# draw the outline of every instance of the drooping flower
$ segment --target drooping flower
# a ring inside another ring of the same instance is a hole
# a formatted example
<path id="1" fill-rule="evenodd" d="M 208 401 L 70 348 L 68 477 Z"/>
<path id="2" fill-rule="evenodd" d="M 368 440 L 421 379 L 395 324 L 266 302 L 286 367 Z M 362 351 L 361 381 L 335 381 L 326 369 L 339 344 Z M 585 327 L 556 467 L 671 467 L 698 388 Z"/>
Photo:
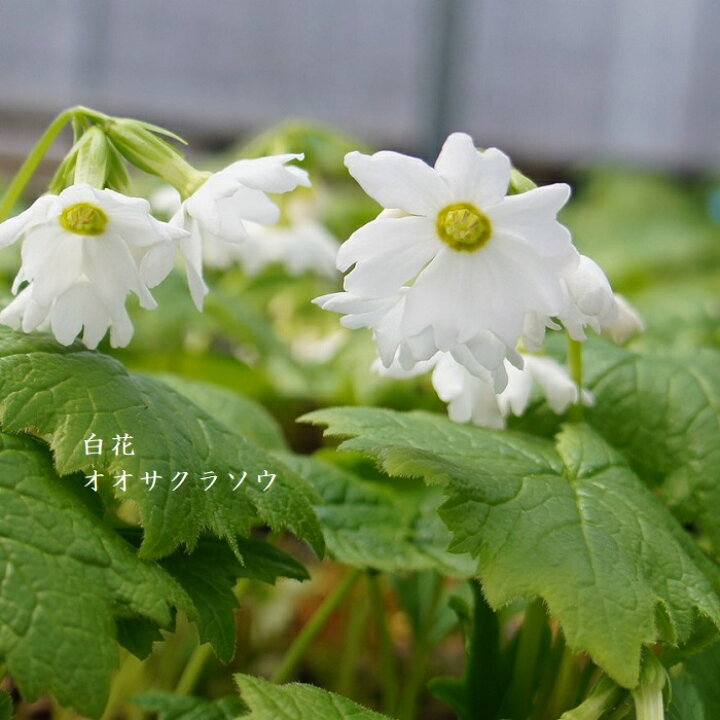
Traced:
<path id="1" fill-rule="evenodd" d="M 109 327 L 111 344 L 115 347 L 127 345 L 134 329 L 124 305 L 130 291 L 136 294 L 142 307 L 153 310 L 157 304 L 149 291 L 166 277 L 172 268 L 178 242 L 188 233 L 152 218 L 148 201 L 126 196 L 108 189 L 101 190 L 88 185 L 72 185 L 57 195 L 44 195 L 24 212 L 0 225 L 0 246 L 6 246 L 22 238 L 22 264 L 12 287 L 13 294 L 21 293 L 0 313 L 0 322 L 27 332 L 37 329 L 51 329 L 58 341 L 68 346 L 84 328 L 83 341 L 89 348 L 95 348 Z"/>
<path id="2" fill-rule="evenodd" d="M 310 186 L 308 175 L 304 170 L 287 164 L 290 160 L 303 159 L 303 154 L 284 154 L 254 159 L 239 160 L 218 172 L 206 177 L 200 186 L 183 202 L 181 207 L 170 220 L 172 224 L 187 230 L 189 234 L 180 243 L 180 249 L 185 258 L 188 282 L 193 299 L 197 307 L 201 310 L 204 296 L 208 290 L 202 275 L 203 255 L 208 253 L 207 247 L 228 251 L 226 245 L 244 241 L 248 235 L 246 221 L 267 225 L 275 224 L 279 217 L 279 210 L 276 204 L 268 197 L 266 193 L 285 193 L 301 185 Z"/>
<path id="3" fill-rule="evenodd" d="M 562 279 L 579 263 L 579 255 L 571 243 L 570 233 L 555 218 L 571 194 L 568 185 L 558 184 L 537 188 L 515 195 L 507 195 L 511 172 L 510 159 L 497 149 L 478 151 L 468 135 L 456 133 L 447 138 L 433 169 L 420 160 L 392 152 L 381 152 L 369 157 L 353 151 L 346 158 L 347 167 L 366 192 L 389 210 L 354 233 L 340 248 L 336 264 L 343 271 L 355 266 L 345 278 L 344 291 L 316 299 L 321 306 L 347 314 L 344 325 L 373 328 L 383 362 L 387 366 L 397 357 L 403 368 L 433 357 L 438 351 L 447 352 L 477 376 L 491 375 L 497 390 L 506 383 L 504 357 L 519 365 L 521 361 L 515 349 L 529 313 L 538 313 L 543 319 L 558 315 L 563 310 L 564 294 Z"/>
<path id="4" fill-rule="evenodd" d="M 411 371 L 405 371 L 395 362 L 388 369 L 378 362 L 373 366 L 376 371 L 389 377 L 408 378 L 432 370 L 432 383 L 438 395 L 448 406 L 448 415 L 453 421 L 461 423 L 471 422 L 480 426 L 499 429 L 505 428 L 505 418 L 512 413 L 517 416 L 522 415 L 528 407 L 535 387 L 539 387 L 545 397 L 549 407 L 557 414 L 562 414 L 573 404 L 577 403 L 580 396 L 577 385 L 570 377 L 566 368 L 551 358 L 522 353 L 523 368 L 519 369 L 505 359 L 505 366 L 509 382 L 501 393 L 496 393 L 492 383 L 471 373 L 448 353 L 438 353 L 432 360 L 419 363 Z M 583 405 L 591 405 L 593 401 L 592 395 L 584 388 L 581 395 Z"/>
<path id="5" fill-rule="evenodd" d="M 226 244 L 232 258 L 239 261 L 247 273 L 253 275 L 259 273 L 268 266 L 275 263 L 281 264 L 290 275 L 298 275 L 310 271 L 324 277 L 333 278 L 338 274 L 335 263 L 339 242 L 318 222 L 307 220 L 287 226 L 265 226 L 247 223 L 249 233 L 244 242 L 231 246 Z"/>
<path id="6" fill-rule="evenodd" d="M 604 333 L 616 342 L 623 343 L 634 334 L 644 329 L 642 318 L 624 297 L 614 293 L 606 276 L 599 266 L 588 257 L 581 255 L 577 267 L 562 278 L 562 284 L 564 299 L 562 310 L 557 314 L 557 318 L 566 329 L 570 337 L 582 342 L 588 338 L 585 330 L 588 326 L 598 333 Z M 543 343 L 546 327 L 560 330 L 560 325 L 540 313 L 534 312 L 526 316 L 523 336 L 524 346 L 533 351 L 539 350 Z"/>

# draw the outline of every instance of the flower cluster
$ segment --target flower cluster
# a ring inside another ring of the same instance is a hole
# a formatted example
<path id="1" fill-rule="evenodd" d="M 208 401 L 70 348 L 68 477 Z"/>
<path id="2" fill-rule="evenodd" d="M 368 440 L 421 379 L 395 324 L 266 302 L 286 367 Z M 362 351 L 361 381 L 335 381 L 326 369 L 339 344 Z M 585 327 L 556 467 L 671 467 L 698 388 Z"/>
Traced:
<path id="1" fill-rule="evenodd" d="M 141 123 L 126 120 L 125 125 L 116 122 L 108 132 L 129 132 L 114 139 L 145 169 L 159 174 L 170 171 L 188 195 L 168 223 L 153 218 L 149 202 L 76 179 L 58 193 L 41 196 L 28 210 L 0 224 L 0 248 L 22 240 L 22 265 L 11 288 L 15 298 L 0 313 L 0 323 L 25 331 L 50 330 L 61 344 L 70 345 L 82 332 L 82 340 L 88 348 L 95 348 L 109 329 L 112 347 L 128 345 L 134 329 L 126 308 L 127 295 L 135 293 L 142 308 L 153 309 L 158 305 L 149 290 L 161 283 L 172 270 L 178 252 L 184 257 L 191 298 L 200 310 L 208 289 L 203 279 L 202 258 L 229 248 L 241 247 L 250 237 L 249 228 L 260 228 L 277 221 L 280 211 L 267 193 L 284 193 L 310 183 L 306 172 L 286 163 L 303 155 L 280 155 L 239 161 L 214 174 L 200 173 L 175 156 Z M 92 178 L 104 183 L 110 175 L 96 170 L 103 165 L 102 145 L 86 142 L 89 132 L 76 143 L 75 156 L 89 147 L 95 153 L 89 162 L 62 163 L 62 178 L 75 166 L 92 169 Z M 291 263 L 304 270 L 304 257 L 296 252 Z M 92 136 L 105 142 L 98 126 Z M 240 251 L 252 255 L 253 244 Z"/>
<path id="2" fill-rule="evenodd" d="M 0 247 L 22 239 L 22 265 L 12 287 L 13 294 L 20 293 L 0 314 L 0 322 L 27 332 L 37 329 L 51 329 L 59 342 L 68 346 L 82 330 L 84 343 L 91 348 L 95 348 L 109 328 L 111 344 L 116 347 L 127 345 L 134 330 L 124 304 L 130 292 L 136 294 L 142 307 L 152 310 L 157 304 L 149 291 L 166 277 L 173 265 L 176 243 L 185 233 L 153 218 L 146 200 L 128 197 L 109 189 L 98 189 L 85 184 L 67 187 L 58 195 L 43 195 L 29 209 L 0 225 Z"/>
<path id="3" fill-rule="evenodd" d="M 386 209 L 374 220 L 359 229 L 339 248 L 337 267 L 346 272 L 344 291 L 320 297 L 315 301 L 324 308 L 345 314 L 341 322 L 349 328 L 372 327 L 383 367 L 410 374 L 434 366 L 433 380 L 440 396 L 450 404 L 451 417 L 497 427 L 510 409 L 516 412 L 526 405 L 532 378 L 544 386 L 555 409 L 561 411 L 579 399 L 579 392 L 562 369 L 549 361 L 521 355 L 518 346 L 539 351 L 547 328 L 563 326 L 574 340 L 585 340 L 585 327 L 608 331 L 619 337 L 630 333 L 640 320 L 624 301 L 619 303 L 600 267 L 574 249 L 569 232 L 556 218 L 571 194 L 567 184 L 555 184 L 509 195 L 512 169 L 509 158 L 497 149 L 478 151 L 468 134 L 450 134 L 432 168 L 418 159 L 392 152 L 379 152 L 371 156 L 353 152 L 346 155 L 346 167 L 366 192 Z"/>

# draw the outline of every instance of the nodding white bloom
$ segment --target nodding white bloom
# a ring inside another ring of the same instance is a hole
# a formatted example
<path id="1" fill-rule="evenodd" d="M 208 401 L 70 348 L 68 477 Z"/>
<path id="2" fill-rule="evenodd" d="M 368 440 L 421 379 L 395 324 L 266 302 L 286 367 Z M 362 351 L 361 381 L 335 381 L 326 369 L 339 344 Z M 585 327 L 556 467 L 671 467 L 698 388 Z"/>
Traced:
<path id="1" fill-rule="evenodd" d="M 227 255 L 230 259 L 239 260 L 246 272 L 252 275 L 257 274 L 273 263 L 279 263 L 292 275 L 299 275 L 308 271 L 330 278 L 335 278 L 338 274 L 335 264 L 335 260 L 339 245 L 336 239 L 318 222 L 308 220 L 287 226 L 276 226 L 268 227 L 252 223 L 247 223 L 249 233 L 245 241 L 237 245 L 225 244 Z"/>
<path id="2" fill-rule="evenodd" d="M 570 188 L 562 183 L 507 196 L 511 172 L 510 159 L 496 148 L 478 152 L 470 136 L 458 132 L 448 137 L 433 168 L 418 159 L 392 152 L 380 152 L 370 156 L 354 152 L 346 156 L 346 166 L 365 191 L 393 214 L 384 213 L 358 230 L 340 248 L 337 259 L 338 269 L 355 268 L 345 277 L 344 292 L 316 299 L 322 307 L 346 313 L 345 325 L 373 328 L 383 362 L 388 367 L 396 356 L 403 368 L 433 357 L 437 351 L 449 352 L 475 375 L 492 375 L 496 390 L 506 383 L 504 357 L 521 366 L 515 347 L 524 330 L 526 314 L 536 311 L 543 319 L 558 315 L 564 307 L 563 279 L 580 261 L 568 231 L 555 217 L 570 196 Z"/>
<path id="3" fill-rule="evenodd" d="M 24 212 L 0 225 L 0 246 L 6 246 L 22 238 L 22 264 L 12 287 L 13 294 L 21 293 L 0 313 L 0 322 L 25 332 L 50 328 L 59 342 L 68 346 L 84 328 L 83 341 L 90 348 L 95 348 L 109 327 L 111 344 L 115 347 L 127 345 L 134 331 L 125 307 L 126 296 L 131 292 L 137 294 L 142 308 L 153 309 L 156 303 L 149 290 L 161 282 L 172 268 L 178 244 L 188 233 L 152 218 L 148 201 L 126 196 L 108 189 L 101 190 L 88 185 L 75 185 L 67 188 L 58 195 L 44 195 Z"/>
<path id="4" fill-rule="evenodd" d="M 389 368 L 384 368 L 379 362 L 372 365 L 375 370 L 386 376 L 402 378 L 412 377 L 432 369 L 432 383 L 438 395 L 448 406 L 448 414 L 453 421 L 464 423 L 471 422 L 480 426 L 501 429 L 505 427 L 505 418 L 511 413 L 520 417 L 527 408 L 535 385 L 539 386 L 552 410 L 559 415 L 565 412 L 571 404 L 577 403 L 579 397 L 578 388 L 564 367 L 551 358 L 523 354 L 523 369 L 518 369 L 506 360 L 505 365 L 508 377 L 507 385 L 502 392 L 496 393 L 491 383 L 472 374 L 448 353 L 439 353 L 433 360 L 420 363 L 410 371 L 403 371 L 396 362 Z M 582 403 L 590 406 L 593 401 L 592 395 L 586 390 L 582 390 Z"/>
<path id="5" fill-rule="evenodd" d="M 212 244 L 222 247 L 228 244 L 242 242 L 248 235 L 246 220 L 268 226 L 279 220 L 280 211 L 276 204 L 270 200 L 266 193 L 283 193 L 293 190 L 299 185 L 310 186 L 307 172 L 299 168 L 286 165 L 289 161 L 303 158 L 303 154 L 284 154 L 238 161 L 218 172 L 208 176 L 196 190 L 184 202 L 169 222 L 190 232 L 180 243 L 180 249 L 185 258 L 188 281 L 192 297 L 198 309 L 202 309 L 203 297 L 209 291 L 202 277 L 202 264 L 204 248 Z"/>
<path id="6" fill-rule="evenodd" d="M 624 297 L 613 292 L 606 276 L 599 266 L 588 257 L 581 255 L 578 266 L 561 279 L 564 295 L 564 307 L 556 316 L 574 340 L 583 341 L 587 339 L 585 328 L 590 327 L 597 332 L 607 334 L 614 342 L 623 343 L 636 333 L 644 329 L 642 318 Z M 523 338 L 525 346 L 532 351 L 539 350 L 544 340 L 545 328 L 560 329 L 558 324 L 539 313 L 534 312 L 528 314 L 525 319 Z"/>
<path id="7" fill-rule="evenodd" d="M 601 268 L 592 260 L 586 256 L 580 254 L 578 264 L 562 278 L 563 306 L 556 316 L 574 340 L 583 341 L 587 339 L 585 328 L 589 326 L 599 333 L 604 329 L 612 327 L 618 321 L 618 309 L 615 297 L 608 280 Z M 531 312 L 525 317 L 523 340 L 527 348 L 533 351 L 539 350 L 544 340 L 545 328 L 560 329 L 560 326 L 541 312 Z"/>
<path id="8" fill-rule="evenodd" d="M 616 293 L 614 296 L 617 309 L 617 318 L 615 322 L 603 328 L 603 332 L 609 336 L 615 343 L 624 343 L 634 335 L 643 331 L 645 327 L 642 318 L 637 311 L 627 300 L 624 296 Z"/>

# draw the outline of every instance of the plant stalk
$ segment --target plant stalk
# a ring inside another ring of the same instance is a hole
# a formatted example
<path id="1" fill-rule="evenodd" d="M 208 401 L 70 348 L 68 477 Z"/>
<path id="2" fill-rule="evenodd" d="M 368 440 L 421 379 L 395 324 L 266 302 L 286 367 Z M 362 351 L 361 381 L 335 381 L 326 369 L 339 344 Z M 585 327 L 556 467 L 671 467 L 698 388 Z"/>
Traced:
<path id="1" fill-rule="evenodd" d="M 398 698 L 398 678 L 393 644 L 388 627 L 386 609 L 382 596 L 379 580 L 379 576 L 375 573 L 368 573 L 368 585 L 371 607 L 378 635 L 380 656 L 379 661 L 380 682 L 383 693 L 383 703 L 382 708 L 384 713 L 393 716 Z"/>
<path id="2" fill-rule="evenodd" d="M 9 217 L 12 210 L 30 180 L 36 171 L 46 153 L 66 124 L 73 119 L 78 112 L 85 108 L 73 107 L 62 112 L 50 123 L 13 178 L 0 201 L 0 222 L 4 221 Z"/>
<path id="3" fill-rule="evenodd" d="M 348 572 L 343 580 L 323 602 L 318 608 L 315 613 L 293 642 L 279 665 L 271 677 L 271 682 L 281 684 L 287 681 L 292 675 L 303 656 L 316 637 L 324 627 L 333 613 L 341 604 L 356 582 L 361 576 L 363 571 L 359 569 L 353 569 Z"/>

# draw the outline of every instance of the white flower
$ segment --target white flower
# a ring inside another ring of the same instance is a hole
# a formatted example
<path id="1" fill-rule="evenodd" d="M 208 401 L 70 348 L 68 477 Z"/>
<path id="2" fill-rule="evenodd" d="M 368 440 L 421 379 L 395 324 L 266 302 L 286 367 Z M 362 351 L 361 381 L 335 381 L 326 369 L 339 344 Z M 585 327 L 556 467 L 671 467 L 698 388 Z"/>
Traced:
<path id="1" fill-rule="evenodd" d="M 338 276 L 335 261 L 339 242 L 320 224 L 313 221 L 305 221 L 289 226 L 276 226 L 268 227 L 249 222 L 245 223 L 249 235 L 240 243 L 209 243 L 205 249 L 204 256 L 207 266 L 224 267 L 239 262 L 248 274 L 256 275 L 273 263 L 281 264 L 290 275 L 299 275 L 308 271 L 330 278 Z"/>
<path id="2" fill-rule="evenodd" d="M 499 429 L 505 427 L 505 419 L 511 412 L 518 417 L 524 413 L 531 399 L 533 387 L 537 384 L 545 396 L 548 404 L 555 413 L 562 414 L 570 405 L 578 402 L 578 387 L 569 376 L 567 370 L 551 358 L 523 354 L 524 366 L 521 370 L 506 361 L 508 380 L 506 388 L 497 395 L 490 384 L 471 374 L 448 354 L 442 354 L 436 362 L 432 377 L 433 386 L 441 399 L 448 404 L 448 413 L 451 419 L 457 422 L 472 422 L 477 425 Z M 582 390 L 582 402 L 586 405 L 592 404 L 592 396 L 588 391 Z"/>
<path id="3" fill-rule="evenodd" d="M 58 195 L 43 195 L 26 211 L 0 225 L 0 246 L 6 246 L 22 237 L 22 266 L 11 288 L 14 295 L 27 283 L 18 296 L 0 314 L 0 322 L 25 331 L 50 328 L 59 342 L 68 346 L 84 327 L 83 342 L 93 349 L 110 327 L 111 343 L 115 347 L 127 345 L 134 330 L 125 308 L 126 297 L 131 291 L 137 295 L 143 308 L 154 309 L 156 303 L 149 290 L 161 282 L 171 271 L 179 240 L 187 233 L 152 218 L 147 200 L 125 196 L 109 189 L 101 190 L 85 184 L 67 187 Z"/>
<path id="4" fill-rule="evenodd" d="M 432 370 L 432 383 L 440 399 L 448 404 L 448 414 L 453 421 L 463 423 L 471 422 L 480 426 L 501 429 L 505 427 L 505 418 L 511 413 L 520 417 L 525 411 L 530 401 L 534 386 L 538 385 L 545 396 L 549 407 L 557 414 L 563 414 L 571 404 L 578 403 L 578 389 L 565 368 L 551 358 L 522 354 L 523 368 L 519 369 L 506 360 L 505 367 L 508 377 L 507 385 L 502 392 L 496 393 L 492 383 L 471 373 L 448 353 L 439 353 L 430 360 L 421 362 L 408 370 L 403 370 L 396 358 L 388 368 L 378 358 L 371 368 L 381 376 L 403 379 L 414 377 Z M 593 402 L 592 394 L 583 389 L 582 403 L 590 406 Z"/>
<path id="5" fill-rule="evenodd" d="M 604 329 L 612 327 L 618 320 L 618 309 L 615 297 L 607 278 L 599 266 L 587 256 L 580 255 L 578 265 L 562 277 L 561 284 L 563 295 L 563 306 L 556 316 L 574 340 L 583 341 L 587 339 L 585 329 L 587 325 L 599 333 Z M 525 318 L 523 338 L 526 347 L 532 351 L 539 350 L 544 340 L 545 328 L 560 329 L 560 326 L 551 319 L 539 312 L 531 312 Z"/>
<path id="6" fill-rule="evenodd" d="M 279 208 L 268 198 L 267 193 L 283 193 L 294 189 L 299 185 L 310 186 L 307 173 L 300 168 L 285 165 L 291 160 L 304 158 L 302 154 L 285 154 L 254 159 L 241 160 L 208 177 L 193 194 L 185 200 L 170 222 L 189 231 L 189 235 L 180 243 L 180 249 L 185 258 L 188 282 L 193 299 L 197 307 L 201 310 L 204 296 L 208 290 L 202 278 L 202 258 L 206 247 L 213 244 L 222 248 L 228 244 L 242 242 L 248 234 L 245 222 L 249 221 L 265 225 L 274 224 L 279 218 Z"/>
<path id="7" fill-rule="evenodd" d="M 373 328 L 385 366 L 397 356 L 403 368 L 432 357 L 438 351 L 448 352 L 477 376 L 491 375 L 498 390 L 505 384 L 504 357 L 520 365 L 515 347 L 523 331 L 527 313 L 536 312 L 543 318 L 555 317 L 563 308 L 564 294 L 561 279 L 577 265 L 579 256 L 565 227 L 556 221 L 556 214 L 569 198 L 569 186 L 560 184 L 537 188 L 518 195 L 506 196 L 512 169 L 508 157 L 496 149 L 478 152 L 468 134 L 455 133 L 447 139 L 433 169 L 418 159 L 391 152 L 381 152 L 369 157 L 353 151 L 346 158 L 347 167 L 366 192 L 385 207 L 397 212 L 382 215 L 355 232 L 341 247 L 336 261 L 340 270 L 354 269 L 345 277 L 344 292 L 316 299 L 321 306 L 348 314 L 346 326 Z"/>
<path id="8" fill-rule="evenodd" d="M 625 342 L 631 337 L 637 333 L 643 331 L 645 326 L 642 318 L 637 311 L 627 300 L 624 296 L 616 293 L 614 297 L 617 308 L 617 318 L 614 323 L 606 325 L 603 330 L 613 341 L 620 344 Z"/>

